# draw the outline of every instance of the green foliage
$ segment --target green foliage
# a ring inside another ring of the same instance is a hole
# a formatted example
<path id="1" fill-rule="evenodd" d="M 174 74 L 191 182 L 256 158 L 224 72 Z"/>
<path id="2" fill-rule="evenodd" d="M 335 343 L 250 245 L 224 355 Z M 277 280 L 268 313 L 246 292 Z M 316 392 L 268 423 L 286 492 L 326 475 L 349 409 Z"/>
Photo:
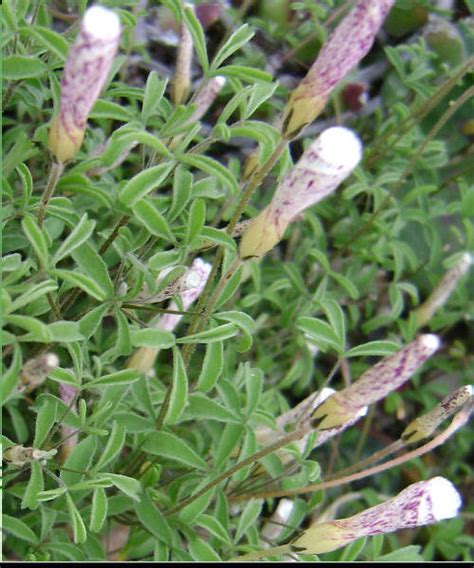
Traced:
<path id="1" fill-rule="evenodd" d="M 368 56 L 343 83 L 369 82 L 369 103 L 351 111 L 346 91 L 338 86 L 321 116 L 285 148 L 236 221 L 250 219 L 267 205 L 279 181 L 319 132 L 336 121 L 358 132 L 364 143 L 364 160 L 338 191 L 294 220 L 279 245 L 260 261 L 250 260 L 232 271 L 239 240 L 228 228 L 249 180 L 245 162 L 255 149 L 257 166 L 262 167 L 281 142 L 278 116 L 326 37 L 344 1 L 261 2 L 227 8 L 209 28 L 190 7 L 176 0 L 154 2 L 148 21 L 135 1 L 116 0 L 103 3 L 121 15 L 122 45 L 105 88 L 90 113 L 82 148 L 66 167 L 47 206 L 43 224 L 37 218 L 52 159 L 47 150 L 49 123 L 59 109 L 61 72 L 87 2 L 68 2 L 72 10 L 61 15 L 64 3 L 3 1 L 3 257 L 2 261 L 4 450 L 19 445 L 55 454 L 18 465 L 4 460 L 4 558 L 39 561 L 103 561 L 111 557 L 106 543 L 123 536 L 116 548 L 121 560 L 220 561 L 263 548 L 262 532 L 280 499 L 259 497 L 242 503 L 231 501 L 238 494 L 302 488 L 356 463 L 396 440 L 410 420 L 432 409 L 450 390 L 473 381 L 474 285 L 471 271 L 422 331 L 440 334 L 444 346 L 407 385 L 373 408 L 366 419 L 315 451 L 317 431 L 299 449 L 294 442 L 268 455 L 259 455 L 258 429 L 276 428 L 276 418 L 325 386 L 341 389 L 374 363 L 417 336 L 415 311 L 463 251 L 474 252 L 472 141 L 472 100 L 456 107 L 472 80 L 473 24 L 456 13 L 434 9 L 431 2 L 398 2 L 385 30 Z M 330 511 L 342 487 L 292 496 L 293 510 L 270 540 L 277 545 L 289 542 L 312 519 L 328 512 L 342 519 L 379 502 L 379 496 L 394 495 L 412 480 L 445 475 L 465 494 L 464 516 L 411 532 L 360 539 L 320 558 L 333 561 L 472 560 L 473 541 L 465 522 L 473 512 L 466 488 L 472 476 L 471 435 L 466 428 L 437 450 L 433 461 L 424 458 L 345 488 L 346 493 L 372 489 Z M 228 79 L 209 111 L 196 122 L 194 98 L 175 108 L 169 100 L 177 49 L 164 43 L 162 30 L 173 17 L 190 31 L 194 42 L 193 91 L 217 75 Z M 148 300 L 169 287 L 197 257 L 222 263 L 202 304 L 185 305 L 183 290 L 174 291 L 173 302 Z M 31 389 L 21 371 L 25 363 L 48 352 L 56 353 L 61 363 Z M 424 37 L 429 12 L 438 12 L 446 37 Z M 158 322 L 179 314 L 183 317 L 173 331 Z M 136 352 L 144 365 L 152 353 L 149 372 L 129 363 Z"/>

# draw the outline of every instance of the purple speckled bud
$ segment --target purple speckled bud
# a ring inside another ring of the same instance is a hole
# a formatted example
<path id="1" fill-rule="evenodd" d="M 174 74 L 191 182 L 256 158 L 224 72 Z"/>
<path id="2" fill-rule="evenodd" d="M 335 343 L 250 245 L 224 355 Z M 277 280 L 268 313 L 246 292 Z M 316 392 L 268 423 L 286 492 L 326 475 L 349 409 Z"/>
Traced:
<path id="1" fill-rule="evenodd" d="M 313 412 L 312 419 L 314 426 L 322 430 L 335 428 L 344 424 L 354 417 L 365 406 L 377 402 L 406 382 L 415 372 L 440 346 L 440 340 L 436 335 L 428 334 L 420 336 L 394 354 L 385 358 L 374 366 L 368 369 L 361 377 L 348 387 L 329 397 Z"/>
<path id="2" fill-rule="evenodd" d="M 336 392 L 333 388 L 324 388 L 319 392 L 313 393 L 293 408 L 281 415 L 276 420 L 276 429 L 261 427 L 257 429 L 255 433 L 257 442 L 262 446 L 270 445 L 286 434 L 285 430 L 289 428 L 290 431 L 311 428 L 311 421 L 314 410 L 320 406 L 325 400 Z M 368 408 L 365 406 L 360 409 L 356 415 L 340 426 L 319 432 L 313 446 L 313 449 L 322 445 L 351 426 L 367 413 Z M 312 431 L 308 431 L 301 438 L 291 443 L 302 453 L 304 450 L 311 432 Z M 276 451 L 283 463 L 288 463 L 292 458 L 291 454 L 283 450 Z"/>
<path id="3" fill-rule="evenodd" d="M 465 385 L 448 394 L 434 409 L 422 416 L 412 421 L 406 428 L 400 437 L 405 444 L 412 444 L 417 443 L 431 436 L 441 423 L 451 416 L 472 399 L 473 393 L 473 385 Z"/>
<path id="4" fill-rule="evenodd" d="M 442 520 L 455 517 L 458 513 L 462 503 L 460 494 L 450 481 L 442 477 L 435 477 L 426 481 L 422 481 L 409 486 L 395 497 L 351 517 L 344 519 L 318 523 L 309 527 L 300 537 L 293 541 L 290 547 L 291 551 L 306 554 L 318 554 L 336 550 L 361 537 L 389 533 L 402 529 L 411 528 L 432 524 Z"/>
<path id="5" fill-rule="evenodd" d="M 294 218 L 305 209 L 320 201 L 333 192 L 350 174 L 362 159 L 362 145 L 358 137 L 349 129 L 342 127 L 332 127 L 322 132 L 304 153 L 297 163 L 281 181 L 271 202 L 251 223 L 242 236 L 239 253 L 242 259 L 261 256 L 270 250 L 282 239 L 285 229 Z"/>
<path id="6" fill-rule="evenodd" d="M 100 6 L 93 6 L 86 11 L 82 20 L 79 33 L 74 43 L 70 47 L 61 82 L 61 96 L 59 113 L 52 122 L 49 135 L 49 148 L 59 162 L 64 162 L 73 158 L 82 144 L 88 115 L 96 101 L 105 83 L 115 55 L 119 45 L 121 28 L 119 18 L 114 12 Z"/>
<path id="7" fill-rule="evenodd" d="M 469 270 L 473 262 L 473 258 L 471 254 L 466 252 L 461 257 L 457 263 L 450 269 L 446 272 L 438 284 L 424 303 L 418 307 L 415 313 L 416 317 L 417 326 L 420 327 L 426 324 L 437 310 L 446 303 L 452 293 L 456 288 L 460 280 Z"/>
<path id="8" fill-rule="evenodd" d="M 187 272 L 181 277 L 180 281 L 183 282 L 185 289 L 180 294 L 184 310 L 187 310 L 191 305 L 199 296 L 203 290 L 211 270 L 211 264 L 204 262 L 201 258 L 196 258 Z M 134 368 L 146 374 L 152 369 L 159 350 L 147 347 L 142 347 L 137 349 L 128 362 L 127 368 Z M 164 314 L 154 326 L 155 328 L 172 332 L 176 327 L 183 316 L 178 314 Z M 179 310 L 178 306 L 173 300 L 168 308 L 171 310 Z"/>
<path id="9" fill-rule="evenodd" d="M 285 137 L 290 137 L 294 136 L 317 117 L 323 109 L 332 90 L 369 51 L 377 34 L 395 0 L 361 0 L 338 25 L 320 51 L 316 60 L 303 80 L 292 94 L 285 109 L 283 120 Z"/>

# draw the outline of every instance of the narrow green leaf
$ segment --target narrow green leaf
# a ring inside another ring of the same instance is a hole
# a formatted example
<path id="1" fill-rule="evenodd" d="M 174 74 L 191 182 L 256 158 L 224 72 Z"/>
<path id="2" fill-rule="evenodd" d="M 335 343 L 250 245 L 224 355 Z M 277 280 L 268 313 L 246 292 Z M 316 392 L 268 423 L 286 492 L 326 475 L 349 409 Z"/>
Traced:
<path id="1" fill-rule="evenodd" d="M 259 516 L 261 512 L 263 504 L 263 500 L 259 499 L 258 500 L 254 500 L 247 503 L 244 509 L 240 514 L 239 518 L 239 522 L 236 533 L 235 538 L 235 542 L 239 541 L 248 529 L 256 520 Z"/>
<path id="2" fill-rule="evenodd" d="M 192 193 L 192 188 L 193 178 L 192 174 L 180 165 L 176 169 L 173 178 L 173 193 L 171 206 L 167 213 L 167 217 L 170 221 L 170 222 L 177 218 L 183 211 L 191 197 Z"/>
<path id="3" fill-rule="evenodd" d="M 108 272 L 107 266 L 104 261 L 91 245 L 90 243 L 83 243 L 83 245 L 73 251 L 72 256 L 84 274 L 86 274 L 95 281 L 100 288 L 106 291 L 109 298 L 114 295 L 114 286 Z"/>
<path id="4" fill-rule="evenodd" d="M 109 310 L 109 306 L 105 304 L 104 305 L 100 305 L 92 309 L 89 313 L 82 317 L 79 321 L 79 330 L 86 340 L 93 335 L 101 323 L 103 318 Z"/>
<path id="5" fill-rule="evenodd" d="M 179 157 L 181 161 L 195 168 L 214 176 L 218 179 L 225 185 L 230 188 L 233 193 L 238 193 L 239 189 L 237 181 L 232 173 L 224 166 L 212 158 L 207 156 L 186 154 Z"/>
<path id="6" fill-rule="evenodd" d="M 149 72 L 149 74 L 146 82 L 142 107 L 142 118 L 145 123 L 156 111 L 162 98 L 168 81 L 159 79 L 156 71 Z"/>
<path id="7" fill-rule="evenodd" d="M 25 234 L 37 256 L 43 268 L 47 268 L 49 259 L 47 241 L 43 231 L 38 225 L 33 216 L 26 214 L 22 220 L 21 225 Z"/>
<path id="8" fill-rule="evenodd" d="M 223 542 L 230 545 L 231 543 L 231 538 L 227 531 L 217 518 L 207 514 L 202 514 L 195 522 L 197 526 L 204 528 L 214 536 Z"/>
<path id="9" fill-rule="evenodd" d="M 244 24 L 233 33 L 231 35 L 218 51 L 213 60 L 211 67 L 213 71 L 218 69 L 223 62 L 244 45 L 249 42 L 254 35 L 254 31 L 250 30 L 248 24 Z"/>
<path id="10" fill-rule="evenodd" d="M 28 339 L 44 343 L 48 343 L 53 340 L 53 336 L 47 325 L 35 318 L 29 316 L 15 315 L 10 315 L 5 318 L 6 323 L 17 326 L 29 332 L 32 335 Z"/>
<path id="11" fill-rule="evenodd" d="M 51 398 L 46 398 L 38 412 L 36 420 L 35 431 L 35 435 L 33 443 L 33 447 L 40 448 L 47 437 L 52 427 L 56 420 L 56 416 L 57 404 L 55 400 Z"/>
<path id="12" fill-rule="evenodd" d="M 84 338 L 80 330 L 79 322 L 58 321 L 48 324 L 48 327 L 52 334 L 53 340 L 62 343 L 68 343 L 83 340 Z"/>
<path id="13" fill-rule="evenodd" d="M 174 166 L 174 163 L 170 162 L 166 162 L 164 163 L 145 170 L 135 176 L 125 185 L 120 194 L 119 198 L 121 202 L 130 207 L 134 206 L 133 205 L 152 191 L 158 188 L 166 179 Z"/>
<path id="14" fill-rule="evenodd" d="M 189 336 L 177 339 L 175 343 L 201 343 L 205 344 L 217 341 L 222 341 L 234 336 L 238 333 L 238 328 L 234 324 L 231 323 L 225 324 L 212 329 Z"/>
<path id="15" fill-rule="evenodd" d="M 191 243 L 195 237 L 199 235 L 205 223 L 206 213 L 206 206 L 204 200 L 200 199 L 197 199 L 193 201 L 190 209 L 186 231 L 185 243 Z"/>
<path id="16" fill-rule="evenodd" d="M 159 349 L 164 349 L 171 348 L 175 343 L 175 336 L 170 332 L 154 328 L 146 328 L 148 329 L 135 330 L 131 332 L 132 345 L 138 347 L 149 347 Z"/>
<path id="17" fill-rule="evenodd" d="M 77 225 L 66 239 L 64 240 L 59 248 L 53 256 L 53 263 L 55 264 L 70 254 L 74 250 L 80 246 L 89 239 L 95 228 L 96 222 L 88 219 L 87 212 L 82 217 Z"/>
<path id="18" fill-rule="evenodd" d="M 76 271 L 72 271 L 60 269 L 55 269 L 53 273 L 59 278 L 81 289 L 91 296 L 99 301 L 103 301 L 107 299 L 108 295 L 106 291 L 91 277 Z"/>
<path id="19" fill-rule="evenodd" d="M 92 388 L 109 386 L 116 385 L 127 384 L 139 379 L 141 377 L 141 373 L 133 369 L 127 369 L 106 375 L 88 382 L 85 386 L 85 388 Z"/>
<path id="20" fill-rule="evenodd" d="M 173 373 L 170 398 L 169 404 L 164 421 L 165 424 L 174 424 L 178 420 L 184 409 L 187 403 L 188 389 L 188 380 L 186 370 L 180 351 L 175 347 L 173 347 Z"/>
<path id="21" fill-rule="evenodd" d="M 48 68 L 46 64 L 37 57 L 33 57 L 18 55 L 11 55 L 3 58 L 2 63 L 2 78 L 5 80 L 11 80 L 18 81 L 23 79 L 27 79 L 40 76 L 47 72 Z"/>
<path id="22" fill-rule="evenodd" d="M 175 239 L 166 220 L 160 212 L 147 200 L 142 199 L 133 204 L 133 211 L 134 215 L 148 230 L 152 234 L 171 242 L 175 242 Z"/>
<path id="23" fill-rule="evenodd" d="M 202 420 L 203 419 L 215 420 L 223 422 L 233 422 L 240 423 L 241 421 L 240 417 L 232 412 L 227 408 L 203 394 L 196 393 L 189 396 L 189 402 L 185 412 L 185 420 L 193 419 L 197 418 Z"/>
<path id="24" fill-rule="evenodd" d="M 61 470 L 61 478 L 68 487 L 83 481 L 85 474 L 79 472 L 87 472 L 90 468 L 94 458 L 97 445 L 97 437 L 92 435 L 91 435 L 80 441 L 78 445 L 74 448 L 73 452 L 69 455 L 64 464 L 64 469 Z"/>
<path id="25" fill-rule="evenodd" d="M 215 552 L 211 546 L 200 538 L 195 537 L 190 539 L 188 543 L 189 551 L 191 555 L 196 561 L 209 562 L 222 562 L 221 557 Z"/>
<path id="26" fill-rule="evenodd" d="M 24 27 L 19 30 L 22 34 L 32 35 L 45 47 L 57 56 L 64 62 L 66 59 L 69 47 L 67 41 L 58 33 L 45 27 L 37 25 Z"/>
<path id="27" fill-rule="evenodd" d="M 258 81 L 269 82 L 272 80 L 272 76 L 266 72 L 258 69 L 245 66 L 235 65 L 228 65 L 221 68 L 217 71 L 210 72 L 210 76 L 221 75 L 231 78 L 236 78 L 252 84 Z"/>
<path id="28" fill-rule="evenodd" d="M 222 372 L 224 364 L 223 347 L 223 341 L 217 341 L 208 344 L 207 346 L 203 364 L 196 388 L 203 392 L 208 392 L 215 386 Z"/>
<path id="29" fill-rule="evenodd" d="M 37 545 L 39 540 L 36 534 L 29 528 L 27 524 L 18 518 L 12 517 L 6 514 L 2 514 L 2 526 L 4 531 L 13 535 L 19 539 L 24 540 L 34 545 Z"/>
<path id="30" fill-rule="evenodd" d="M 236 243 L 234 239 L 230 236 L 223 230 L 220 230 L 213 227 L 203 227 L 200 231 L 200 235 L 203 240 L 211 241 L 211 242 L 223 247 L 232 252 L 236 252 Z"/>
<path id="31" fill-rule="evenodd" d="M 105 521 L 107 517 L 108 503 L 106 493 L 103 488 L 98 488 L 94 490 L 92 501 L 91 515 L 90 519 L 89 530 L 96 533 L 100 532 Z"/>
<path id="32" fill-rule="evenodd" d="M 384 341 L 374 341 L 363 344 L 350 349 L 350 350 L 345 353 L 345 357 L 377 356 L 387 356 L 392 354 L 400 350 L 400 345 L 394 342 L 390 341 Z"/>
<path id="33" fill-rule="evenodd" d="M 97 470 L 101 469 L 108 463 L 114 459 L 120 452 L 125 442 L 126 433 L 125 428 L 116 421 L 114 421 L 110 435 L 108 438 L 107 443 L 96 465 Z"/>
<path id="34" fill-rule="evenodd" d="M 140 502 L 135 503 L 134 507 L 138 518 L 145 528 L 159 540 L 162 541 L 171 546 L 173 540 L 171 530 L 163 514 L 153 502 L 147 491 L 141 497 Z"/>
<path id="35" fill-rule="evenodd" d="M 73 538 L 75 544 L 79 544 L 85 542 L 87 538 L 87 530 L 83 520 L 71 496 L 66 492 L 66 498 L 69 514 L 71 520 L 71 524 L 73 529 Z"/>
<path id="36" fill-rule="evenodd" d="M 108 479 L 122 492 L 131 498 L 137 501 L 139 499 L 138 495 L 141 491 L 142 487 L 139 481 L 133 478 L 127 476 L 116 474 L 107 473 L 103 474 L 104 478 Z"/>
<path id="37" fill-rule="evenodd" d="M 297 318 L 297 326 L 302 331 L 313 341 L 322 347 L 326 343 L 337 350 L 341 349 L 339 337 L 330 325 L 322 320 L 316 318 L 304 317 Z"/>
<path id="38" fill-rule="evenodd" d="M 208 467 L 205 461 L 181 438 L 169 432 L 160 431 L 149 434 L 143 446 L 144 451 L 152 454 L 157 455 L 180 462 L 191 468 L 195 468 L 207 471 Z"/>
<path id="39" fill-rule="evenodd" d="M 32 510 L 36 509 L 38 503 L 37 496 L 39 492 L 43 491 L 44 487 L 43 472 L 40 462 L 34 461 L 31 464 L 31 471 L 30 478 L 26 487 L 21 504 L 21 509 L 27 508 Z"/>

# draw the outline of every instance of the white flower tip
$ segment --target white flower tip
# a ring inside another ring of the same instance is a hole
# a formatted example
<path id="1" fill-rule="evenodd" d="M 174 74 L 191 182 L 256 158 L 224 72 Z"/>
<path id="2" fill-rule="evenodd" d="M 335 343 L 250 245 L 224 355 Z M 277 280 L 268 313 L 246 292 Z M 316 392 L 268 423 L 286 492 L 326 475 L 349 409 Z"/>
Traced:
<path id="1" fill-rule="evenodd" d="M 368 406 L 363 406 L 358 412 L 356 416 L 359 418 L 360 417 L 366 416 L 366 415 L 368 411 Z"/>
<path id="2" fill-rule="evenodd" d="M 321 403 L 325 400 L 330 396 L 336 392 L 336 390 L 328 387 L 324 387 L 321 391 L 315 402 Z"/>
<path id="3" fill-rule="evenodd" d="M 421 336 L 420 340 L 423 346 L 429 350 L 434 352 L 438 349 L 441 343 L 440 338 L 437 336 L 433 334 L 426 334 Z"/>
<path id="4" fill-rule="evenodd" d="M 361 141 L 354 132 L 344 127 L 332 127 L 322 132 L 319 138 L 320 148 L 320 152 L 322 159 L 335 166 L 343 169 L 349 171 L 355 168 L 361 160 L 363 149 Z"/>
<path id="5" fill-rule="evenodd" d="M 86 10 L 82 22 L 82 27 L 85 32 L 95 38 L 107 40 L 115 38 L 120 35 L 120 20 L 117 14 L 110 10 L 98 5 L 95 5 Z"/>
<path id="6" fill-rule="evenodd" d="M 294 507 L 294 503 L 293 501 L 289 499 L 285 498 L 281 499 L 277 507 L 277 508 L 276 512 L 281 519 L 283 519 L 283 522 L 286 522 L 289 518 Z"/>
<path id="7" fill-rule="evenodd" d="M 57 355 L 53 353 L 49 353 L 45 355 L 45 362 L 48 367 L 52 369 L 55 368 L 59 367 L 59 359 Z"/>
<path id="8" fill-rule="evenodd" d="M 223 87 L 225 84 L 227 80 L 226 79 L 224 76 L 217 76 L 213 79 L 215 83 L 216 84 L 220 87 Z"/>
<path id="9" fill-rule="evenodd" d="M 466 252 L 462 255 L 461 259 L 461 263 L 467 267 L 468 267 L 473 263 L 474 259 L 473 255 L 468 252 Z"/>
<path id="10" fill-rule="evenodd" d="M 457 515 L 462 504 L 461 496 L 454 485 L 450 481 L 445 478 L 438 476 L 428 481 L 428 486 L 432 504 L 432 513 L 436 520 L 440 520 L 452 518 Z"/>

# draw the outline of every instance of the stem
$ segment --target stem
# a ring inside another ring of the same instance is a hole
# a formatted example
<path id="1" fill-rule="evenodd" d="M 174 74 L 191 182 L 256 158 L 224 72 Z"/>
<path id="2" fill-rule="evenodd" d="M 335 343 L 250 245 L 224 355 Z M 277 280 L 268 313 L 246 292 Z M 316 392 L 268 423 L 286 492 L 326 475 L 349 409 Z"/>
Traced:
<path id="1" fill-rule="evenodd" d="M 211 489 L 243 468 L 256 462 L 266 456 L 294 441 L 299 439 L 312 429 L 307 427 L 292 432 L 268 446 L 235 464 L 220 474 L 193 495 L 185 499 L 168 512 L 170 515 L 178 512 L 191 503 L 206 493 Z"/>
<path id="2" fill-rule="evenodd" d="M 39 205 L 39 209 L 37 221 L 40 228 L 42 227 L 44 220 L 48 203 L 55 191 L 58 181 L 64 170 L 64 164 L 54 161 L 52 161 L 49 177 Z"/>
<path id="3" fill-rule="evenodd" d="M 292 551 L 289 544 L 281 545 L 273 548 L 260 550 L 245 554 L 234 558 L 229 561 L 243 561 L 256 560 L 261 558 L 289 553 Z"/>
<path id="4" fill-rule="evenodd" d="M 400 465 L 414 458 L 419 457 L 441 445 L 467 422 L 474 408 L 472 404 L 456 414 L 448 428 L 438 436 L 428 443 L 419 448 L 394 459 L 364 471 L 329 481 L 309 485 L 305 487 L 283 491 L 279 490 L 262 492 L 236 496 L 229 496 L 228 499 L 231 502 L 245 501 L 254 498 L 265 498 L 284 497 L 324 490 L 362 479 Z"/>

